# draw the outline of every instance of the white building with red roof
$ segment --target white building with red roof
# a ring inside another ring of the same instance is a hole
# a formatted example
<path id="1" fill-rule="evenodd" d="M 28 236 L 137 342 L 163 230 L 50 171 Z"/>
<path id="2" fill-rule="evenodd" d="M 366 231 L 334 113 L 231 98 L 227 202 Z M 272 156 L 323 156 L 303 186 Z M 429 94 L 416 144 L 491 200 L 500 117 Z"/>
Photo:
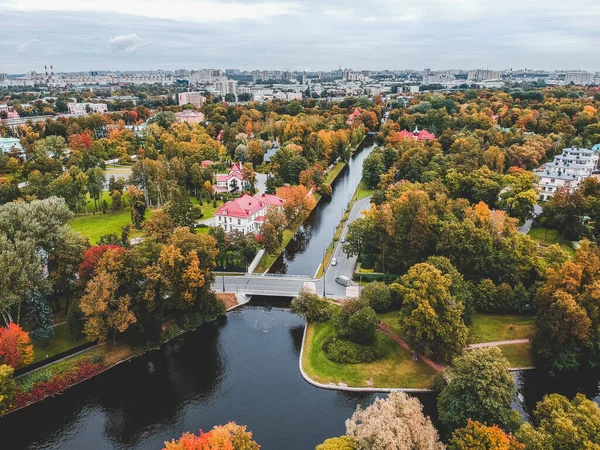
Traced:
<path id="1" fill-rule="evenodd" d="M 230 192 L 235 192 L 241 189 L 243 185 L 243 178 L 242 173 L 238 164 L 233 164 L 228 174 L 216 174 L 216 184 L 214 188 L 217 193 Z"/>
<path id="2" fill-rule="evenodd" d="M 245 234 L 250 233 L 258 233 L 264 221 L 264 217 L 269 207 L 274 207 L 281 208 L 285 200 L 275 195 L 262 193 L 253 197 L 248 194 L 243 195 L 222 205 L 215 214 L 216 222 L 216 226 L 220 226 L 227 232 L 237 230 Z"/>
<path id="3" fill-rule="evenodd" d="M 205 117 L 202 112 L 198 112 L 191 110 L 183 110 L 185 111 L 175 113 L 176 119 L 177 122 L 182 123 L 186 122 L 189 123 L 200 123 L 204 121 Z"/>

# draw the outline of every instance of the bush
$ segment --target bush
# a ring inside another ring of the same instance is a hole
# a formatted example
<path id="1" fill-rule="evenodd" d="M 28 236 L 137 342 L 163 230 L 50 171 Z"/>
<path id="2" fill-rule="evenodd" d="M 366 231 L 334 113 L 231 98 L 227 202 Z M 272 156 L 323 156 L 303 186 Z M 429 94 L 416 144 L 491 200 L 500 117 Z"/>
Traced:
<path id="1" fill-rule="evenodd" d="M 13 378 L 14 369 L 7 365 L 0 365 L 0 417 L 12 407 L 12 403 L 15 396 L 16 390 L 16 383 Z"/>
<path id="2" fill-rule="evenodd" d="M 327 439 L 323 443 L 316 446 L 315 450 L 355 450 L 356 448 L 354 441 L 351 437 L 347 436 L 343 436 L 339 437 Z"/>
<path id="3" fill-rule="evenodd" d="M 83 312 L 82 312 L 78 303 L 73 303 L 69 308 L 67 315 L 67 326 L 70 337 L 75 341 L 82 335 L 83 331 L 84 324 L 83 320 L 84 316 Z"/>
<path id="4" fill-rule="evenodd" d="M 185 315 L 181 321 L 182 328 L 187 331 L 191 331 L 196 329 L 200 326 L 208 321 L 206 316 L 198 312 L 194 312 Z"/>
<path id="5" fill-rule="evenodd" d="M 385 283 L 378 281 L 369 283 L 365 286 L 360 295 L 361 299 L 371 306 L 376 312 L 385 312 L 389 310 L 391 303 L 391 295 L 389 287 Z"/>
<path id="6" fill-rule="evenodd" d="M 361 281 L 369 283 L 375 281 L 381 281 L 385 283 L 391 283 L 395 281 L 399 278 L 399 275 L 395 274 L 375 272 L 371 273 L 353 272 L 353 281 Z"/>
<path id="7" fill-rule="evenodd" d="M 351 341 L 333 337 L 324 342 L 323 349 L 328 359 L 337 363 L 354 364 L 371 362 L 382 358 L 385 354 L 385 347 L 381 341 L 377 339 L 372 345 L 363 345 L 357 344 Z"/>
<path id="8" fill-rule="evenodd" d="M 302 290 L 297 297 L 292 300 L 291 305 L 291 310 L 295 313 L 306 318 L 310 322 L 324 322 L 330 319 L 333 313 L 333 306 L 328 301 L 323 299 L 316 294 L 303 290 Z"/>

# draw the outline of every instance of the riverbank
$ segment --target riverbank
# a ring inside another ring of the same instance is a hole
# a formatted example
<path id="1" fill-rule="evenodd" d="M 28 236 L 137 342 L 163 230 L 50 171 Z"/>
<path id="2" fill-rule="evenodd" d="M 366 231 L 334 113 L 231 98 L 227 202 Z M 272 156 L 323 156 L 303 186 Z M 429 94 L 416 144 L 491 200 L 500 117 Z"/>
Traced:
<path id="1" fill-rule="evenodd" d="M 158 349 L 171 340 L 197 328 L 206 323 L 215 321 L 218 317 L 200 317 L 196 315 L 191 315 L 185 328 L 172 320 L 163 325 L 163 331 L 160 342 L 150 343 L 143 346 L 133 346 L 122 344 L 107 343 L 89 348 L 43 366 L 16 378 L 17 386 L 17 392 L 12 408 L 4 413 L 7 415 L 54 396 L 62 394 L 66 390 L 109 370 L 124 362 L 143 355 L 149 351 Z M 248 302 L 248 298 L 241 298 L 234 294 L 216 294 L 217 298 L 223 302 L 226 311 L 231 311 Z"/>
<path id="2" fill-rule="evenodd" d="M 258 264 L 255 270 L 255 273 L 263 273 L 269 271 L 275 262 L 282 254 L 295 235 L 302 226 L 307 218 L 318 205 L 323 196 L 319 193 L 314 193 L 315 205 L 302 220 L 298 220 L 284 230 L 282 242 L 279 248 L 275 254 L 271 254 L 265 253 Z M 347 166 L 349 162 L 340 161 L 328 171 L 324 184 L 332 187 L 334 183 Z M 363 144 L 367 138 L 367 136 L 364 138 L 351 153 L 353 155 Z"/>

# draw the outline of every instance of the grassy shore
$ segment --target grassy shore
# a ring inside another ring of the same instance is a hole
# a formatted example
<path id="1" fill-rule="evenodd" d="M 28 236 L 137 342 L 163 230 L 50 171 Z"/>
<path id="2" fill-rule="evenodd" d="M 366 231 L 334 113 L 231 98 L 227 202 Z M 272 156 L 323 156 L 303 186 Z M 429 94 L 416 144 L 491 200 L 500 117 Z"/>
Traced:
<path id="1" fill-rule="evenodd" d="M 43 360 L 81 345 L 87 342 L 87 340 L 83 335 L 75 340 L 69 335 L 67 324 L 62 324 L 54 327 L 54 336 L 49 342 L 32 341 L 34 352 L 34 363 Z"/>
<path id="2" fill-rule="evenodd" d="M 549 246 L 553 244 L 559 244 L 561 248 L 571 256 L 575 255 L 575 251 L 572 245 L 572 242 L 561 237 L 557 230 L 548 229 L 543 227 L 534 227 L 528 233 L 531 238 L 537 243 L 543 246 Z"/>
<path id="3" fill-rule="evenodd" d="M 435 375 L 435 371 L 420 360 L 414 361 L 410 352 L 402 348 L 391 339 L 381 333 L 377 333 L 377 339 L 381 340 L 386 349 L 385 357 L 378 361 L 370 363 L 354 364 L 342 364 L 333 362 L 328 359 L 322 349 L 324 343 L 334 332 L 331 322 L 308 324 L 302 363 L 303 369 L 312 380 L 325 384 L 332 383 L 336 384 L 340 383 L 356 387 L 375 387 L 432 388 Z"/>

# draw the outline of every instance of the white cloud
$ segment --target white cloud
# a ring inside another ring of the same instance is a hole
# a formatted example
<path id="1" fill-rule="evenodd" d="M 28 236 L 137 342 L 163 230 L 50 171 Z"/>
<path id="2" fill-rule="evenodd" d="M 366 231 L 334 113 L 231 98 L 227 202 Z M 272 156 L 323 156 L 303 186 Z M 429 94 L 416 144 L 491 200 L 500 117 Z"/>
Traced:
<path id="1" fill-rule="evenodd" d="M 40 41 L 37 39 L 32 39 L 28 41 L 18 45 L 17 48 L 17 53 L 20 54 L 25 54 L 33 47 L 37 45 Z"/>
<path id="2" fill-rule="evenodd" d="M 131 53 L 135 52 L 143 46 L 144 44 L 141 38 L 136 34 L 130 34 L 128 35 L 122 35 L 109 39 L 108 44 L 111 51 L 123 51 L 127 53 Z"/>

